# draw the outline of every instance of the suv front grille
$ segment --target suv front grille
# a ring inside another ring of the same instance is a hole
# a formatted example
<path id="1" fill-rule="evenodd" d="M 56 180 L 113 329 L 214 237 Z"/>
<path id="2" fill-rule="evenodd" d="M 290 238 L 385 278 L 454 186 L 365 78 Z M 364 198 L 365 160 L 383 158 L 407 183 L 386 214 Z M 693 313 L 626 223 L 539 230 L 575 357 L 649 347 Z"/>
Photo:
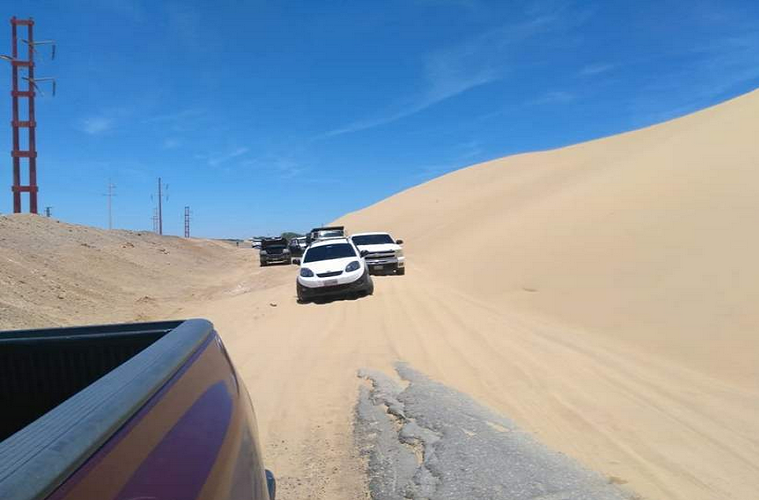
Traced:
<path id="1" fill-rule="evenodd" d="M 372 260 L 385 259 L 394 258 L 395 254 L 392 252 L 386 252 L 382 253 L 374 253 L 366 255 L 365 259 L 368 260 Z"/>

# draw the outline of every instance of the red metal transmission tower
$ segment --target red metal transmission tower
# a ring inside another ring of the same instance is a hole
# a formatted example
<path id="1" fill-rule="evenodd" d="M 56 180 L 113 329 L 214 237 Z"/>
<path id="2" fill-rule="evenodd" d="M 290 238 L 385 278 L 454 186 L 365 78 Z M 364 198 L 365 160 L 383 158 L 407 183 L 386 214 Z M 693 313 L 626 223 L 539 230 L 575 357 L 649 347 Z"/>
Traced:
<path id="1" fill-rule="evenodd" d="M 38 192 L 36 162 L 37 156 L 36 143 L 35 90 L 39 90 L 37 83 L 43 81 L 53 81 L 53 95 L 55 91 L 55 81 L 51 78 L 35 78 L 34 71 L 35 66 L 34 57 L 37 45 L 48 44 L 53 45 L 53 58 L 55 53 L 55 46 L 53 41 L 49 40 L 35 42 L 33 33 L 34 19 L 17 19 L 14 15 L 11 19 L 12 51 L 10 56 L 5 55 L 0 57 L 10 62 L 12 67 L 12 87 L 11 91 L 12 101 L 12 140 L 13 182 L 12 186 L 14 213 L 22 212 L 21 199 L 21 193 L 25 192 L 29 193 L 29 212 L 37 214 L 38 210 L 37 196 Z M 28 162 L 28 184 L 22 184 L 21 167 L 21 161 L 25 157 Z M 27 118 L 23 121 L 20 116 L 20 98 L 27 98 Z M 21 141 L 22 129 L 27 130 L 27 149 L 22 149 Z M 20 43 L 26 44 L 26 59 L 20 59 L 19 48 Z M 19 38 L 18 27 L 26 28 L 27 32 L 26 39 Z M 22 89 L 19 84 L 20 79 L 27 81 L 26 89 Z M 20 70 L 26 70 L 27 76 L 19 76 Z"/>

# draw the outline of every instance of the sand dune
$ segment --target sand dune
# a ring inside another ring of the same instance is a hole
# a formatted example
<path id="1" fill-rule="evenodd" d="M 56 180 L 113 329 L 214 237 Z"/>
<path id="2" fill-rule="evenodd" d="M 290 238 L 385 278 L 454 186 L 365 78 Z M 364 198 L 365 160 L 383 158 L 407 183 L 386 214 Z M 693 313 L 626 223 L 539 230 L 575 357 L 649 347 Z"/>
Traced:
<path id="1" fill-rule="evenodd" d="M 439 306 L 419 310 L 413 324 L 434 327 L 457 354 L 435 345 L 435 355 L 408 357 L 421 368 L 511 415 L 550 444 L 615 477 L 621 477 L 646 498 L 752 498 L 759 489 L 759 288 L 759 196 L 759 91 L 701 112 L 651 128 L 557 150 L 509 157 L 466 168 L 404 192 L 339 220 L 352 231 L 387 229 L 406 241 L 411 280 L 417 281 L 419 299 Z"/>
<path id="2" fill-rule="evenodd" d="M 467 168 L 412 189 L 342 219 L 352 231 L 387 228 L 406 240 L 411 260 L 450 285 L 503 309 L 533 312 L 659 356 L 664 356 L 707 374 L 756 388 L 759 380 L 759 233 L 754 229 L 759 221 L 759 91 L 715 107 L 659 126 L 558 150 L 510 157 Z"/>

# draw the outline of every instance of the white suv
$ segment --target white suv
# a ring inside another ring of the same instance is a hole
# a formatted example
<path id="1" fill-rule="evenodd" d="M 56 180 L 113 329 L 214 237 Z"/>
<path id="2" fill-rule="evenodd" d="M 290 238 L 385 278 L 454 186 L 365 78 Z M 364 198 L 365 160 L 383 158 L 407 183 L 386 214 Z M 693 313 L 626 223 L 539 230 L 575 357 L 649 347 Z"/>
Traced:
<path id="1" fill-rule="evenodd" d="M 365 255 L 366 262 L 369 267 L 371 272 L 393 272 L 399 275 L 405 275 L 405 259 L 402 247 L 403 240 L 394 240 L 388 233 L 380 232 L 372 232 L 370 233 L 359 233 L 351 236 L 351 240 L 361 253 Z"/>
<path id="2" fill-rule="evenodd" d="M 315 298 L 327 296 L 357 294 L 372 295 L 374 290 L 374 285 L 365 262 L 360 252 L 350 240 L 342 238 L 314 242 L 306 250 L 303 256 L 296 285 L 299 302 L 307 302 Z"/>

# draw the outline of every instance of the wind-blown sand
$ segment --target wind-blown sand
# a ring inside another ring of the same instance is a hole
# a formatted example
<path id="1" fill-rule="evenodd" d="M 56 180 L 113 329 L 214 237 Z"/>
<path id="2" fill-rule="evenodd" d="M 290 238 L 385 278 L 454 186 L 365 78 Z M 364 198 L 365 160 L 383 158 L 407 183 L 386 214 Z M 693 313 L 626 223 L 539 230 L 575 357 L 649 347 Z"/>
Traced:
<path id="1" fill-rule="evenodd" d="M 141 262 L 154 278 L 143 283 L 149 288 L 169 276 L 178 283 L 160 293 L 159 308 L 146 316 L 205 316 L 215 322 L 250 392 L 257 412 L 268 466 L 278 474 L 282 498 L 356 499 L 367 496 L 362 460 L 353 446 L 351 428 L 360 367 L 391 373 L 397 359 L 509 416 L 547 445 L 565 453 L 646 498 L 694 500 L 754 499 L 759 488 L 759 285 L 759 195 L 759 93 L 755 92 L 711 109 L 655 127 L 559 150 L 511 157 L 464 169 L 404 192 L 340 220 L 350 231 L 387 230 L 406 241 L 408 275 L 376 278 L 376 295 L 365 299 L 306 305 L 295 304 L 295 266 L 260 268 L 253 250 L 214 246 L 206 262 L 191 260 L 194 251 L 177 242 L 177 265 L 196 276 L 187 281 Z M 150 294 L 138 288 L 115 295 L 114 303 Z M 113 319 L 133 314 L 126 305 Z"/>

